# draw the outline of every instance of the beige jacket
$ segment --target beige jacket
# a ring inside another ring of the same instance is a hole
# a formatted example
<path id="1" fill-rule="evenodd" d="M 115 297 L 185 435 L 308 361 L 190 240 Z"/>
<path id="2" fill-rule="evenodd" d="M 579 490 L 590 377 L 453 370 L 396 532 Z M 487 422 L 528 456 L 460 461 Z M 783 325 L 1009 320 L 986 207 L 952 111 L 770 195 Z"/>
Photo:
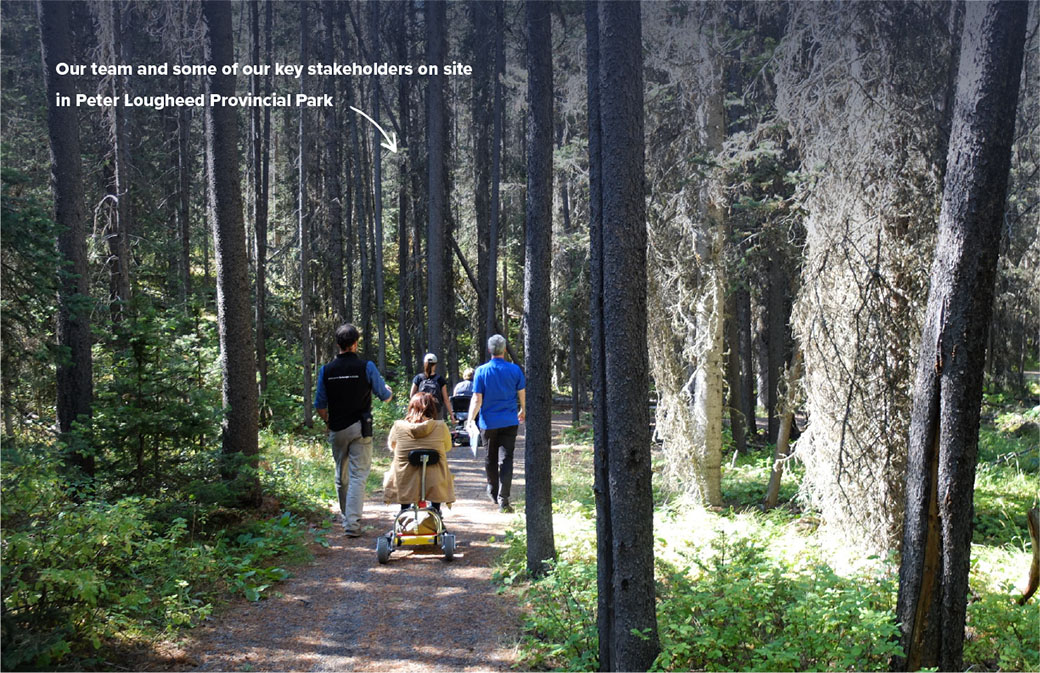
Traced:
<path id="1" fill-rule="evenodd" d="M 413 466 L 407 461 L 410 450 L 423 448 L 436 449 L 441 457 L 436 465 L 426 467 L 426 499 L 433 502 L 450 503 L 455 502 L 454 479 L 448 467 L 447 452 L 452 449 L 451 435 L 444 421 L 430 419 L 418 424 L 400 420 L 395 422 L 388 436 L 388 447 L 394 454 L 390 468 L 385 474 L 383 483 L 385 503 L 411 504 L 420 500 L 421 468 Z"/>

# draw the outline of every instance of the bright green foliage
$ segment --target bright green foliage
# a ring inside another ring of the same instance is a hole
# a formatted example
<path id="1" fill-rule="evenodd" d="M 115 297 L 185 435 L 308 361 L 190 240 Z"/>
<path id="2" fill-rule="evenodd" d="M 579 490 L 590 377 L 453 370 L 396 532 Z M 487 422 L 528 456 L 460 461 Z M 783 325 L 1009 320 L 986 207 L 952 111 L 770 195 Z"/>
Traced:
<path id="1" fill-rule="evenodd" d="M 1019 431 L 1030 423 L 1037 423 L 1040 413 L 1035 409 L 1025 411 L 1010 407 L 996 410 L 996 427 L 985 425 L 980 430 L 978 464 L 975 483 L 973 540 L 974 544 L 999 545 L 1010 545 L 1018 549 L 1028 548 L 1029 538 L 1025 522 L 1025 513 L 1037 503 L 1040 448 L 1037 436 L 1029 431 Z"/>
<path id="2" fill-rule="evenodd" d="M 730 540 L 722 533 L 713 541 L 707 559 L 703 552 L 691 557 L 687 568 L 660 562 L 659 624 L 662 649 L 655 666 L 660 670 L 887 670 L 889 658 L 899 652 L 894 614 L 895 578 L 891 571 L 878 576 L 839 577 L 825 562 L 800 557 L 795 565 L 769 558 L 757 544 L 747 539 Z"/>
<path id="3" fill-rule="evenodd" d="M 317 518 L 328 514 L 325 504 L 336 499 L 333 475 L 333 463 L 328 443 L 323 437 L 313 439 L 279 436 L 267 431 L 261 431 L 260 436 L 261 453 L 263 457 L 260 475 L 263 492 L 275 495 L 283 508 L 304 514 L 311 518 Z"/>
<path id="4" fill-rule="evenodd" d="M 727 504 L 738 506 L 759 506 L 763 502 L 772 467 L 775 447 L 769 443 L 759 449 L 752 449 L 749 453 L 741 454 L 738 458 L 736 465 L 723 470 L 722 487 Z M 792 501 L 798 490 L 798 485 L 804 470 L 802 463 L 791 460 L 784 465 L 784 475 L 781 481 L 779 500 L 781 504 Z"/>
<path id="5" fill-rule="evenodd" d="M 96 397 L 93 425 L 104 480 L 114 493 L 154 494 L 159 487 L 176 488 L 192 481 L 208 481 L 217 470 L 217 446 L 221 409 L 216 349 L 203 345 L 216 343 L 214 324 L 174 309 L 161 310 L 148 296 L 138 292 L 124 322 L 110 338 L 113 348 L 95 347 Z"/>
<path id="6" fill-rule="evenodd" d="M 66 656 L 83 657 L 121 630 L 148 625 L 157 629 L 194 622 L 209 613 L 209 606 L 199 599 L 186 577 L 196 581 L 210 575 L 216 562 L 211 552 L 180 545 L 188 530 L 183 518 L 166 527 L 156 527 L 146 519 L 156 500 L 133 497 L 111 503 L 76 500 L 77 494 L 62 489 L 52 463 L 25 453 L 4 452 L 3 502 L 4 536 L 2 581 L 3 589 L 3 669 L 57 666 Z"/>
<path id="7" fill-rule="evenodd" d="M 968 605 L 966 635 L 964 647 L 965 662 L 974 662 L 977 669 L 1007 671 L 1040 671 L 1040 635 L 1038 631 L 1037 605 L 1035 598 L 1022 607 L 1012 603 L 1010 596 L 1016 595 L 1013 588 L 1009 583 L 998 593 L 987 592 Z"/>
<path id="8" fill-rule="evenodd" d="M 25 411 L 35 406 L 31 393 L 35 390 L 51 390 L 54 384 L 48 366 L 53 356 L 49 352 L 59 264 L 55 249 L 56 229 L 44 204 L 38 200 L 31 178 L 6 166 L 0 169 L 2 192 L 0 198 L 3 244 L 0 248 L 0 285 L 3 289 L 0 301 L 0 336 L 4 345 L 0 355 L 0 374 L 3 388 L 4 418 L 10 425 L 15 414 L 26 416 Z M 6 144 L 2 152 L 5 164 L 10 156 Z"/>
<path id="9" fill-rule="evenodd" d="M 410 381 L 399 382 L 387 379 L 387 383 L 394 392 L 392 399 L 386 403 L 373 399 L 372 407 L 373 417 L 373 426 L 376 431 L 388 432 L 395 421 L 404 417 L 409 402 L 408 393 L 410 386 Z"/>
<path id="10" fill-rule="evenodd" d="M 271 431 L 280 434 L 302 429 L 303 412 L 301 406 L 304 402 L 313 403 L 314 391 L 304 392 L 301 398 L 302 368 L 302 360 L 299 350 L 298 344 L 289 344 L 269 338 L 267 345 L 268 386 L 266 392 L 260 397 L 259 404 L 261 417 Z"/>
<path id="11" fill-rule="evenodd" d="M 574 561 L 561 560 L 548 562 L 549 570 L 545 576 L 531 585 L 526 595 L 532 611 L 526 617 L 525 632 L 520 643 L 524 669 L 539 670 L 547 668 L 578 671 L 596 670 L 598 663 L 598 636 L 596 628 L 596 562 L 583 559 Z"/>
<path id="12" fill-rule="evenodd" d="M 591 444 L 593 440 L 592 427 L 590 423 L 592 419 L 586 419 L 586 422 L 566 427 L 562 432 L 562 442 L 569 444 Z"/>
<path id="13" fill-rule="evenodd" d="M 106 646 L 116 639 L 152 638 L 182 626 L 193 625 L 211 613 L 211 603 L 229 591 L 256 601 L 264 596 L 272 585 L 288 576 L 286 569 L 271 566 L 275 558 L 291 563 L 306 557 L 306 523 L 288 511 L 268 520 L 254 520 L 247 512 L 205 505 L 189 495 L 184 503 L 168 502 L 180 497 L 165 492 L 162 498 L 133 496 L 108 501 L 66 488 L 58 473 L 55 453 L 51 447 L 5 448 L 3 455 L 3 548 L 2 571 L 3 619 L 3 669 L 105 667 Z M 269 485 L 271 494 L 280 495 L 276 482 Z"/>
<path id="14" fill-rule="evenodd" d="M 659 634 L 662 650 L 654 668 L 661 670 L 887 670 L 899 648 L 894 609 L 897 592 L 897 562 L 847 556 L 817 529 L 817 519 L 790 505 L 763 514 L 757 510 L 769 475 L 772 447 L 765 447 L 724 468 L 723 492 L 728 508 L 719 514 L 686 505 L 660 484 L 655 520 Z M 981 436 L 979 476 L 976 487 L 976 543 L 972 551 L 971 599 L 964 659 L 975 670 L 1039 670 L 1040 662 L 1035 599 L 1022 608 L 1012 603 L 1018 593 L 1013 584 L 1024 579 L 1030 551 L 1023 516 L 1036 493 L 1036 471 L 1033 454 L 1006 433 L 986 425 Z M 545 578 L 529 584 L 525 569 L 525 539 L 522 528 L 508 530 L 495 578 L 503 590 L 517 594 L 527 607 L 525 631 L 520 643 L 520 667 L 532 670 L 593 670 L 597 669 L 595 511 L 591 488 L 592 448 L 580 445 L 559 447 L 554 453 L 554 526 L 559 558 Z M 781 501 L 793 498 L 803 469 L 794 460 L 787 465 Z"/>

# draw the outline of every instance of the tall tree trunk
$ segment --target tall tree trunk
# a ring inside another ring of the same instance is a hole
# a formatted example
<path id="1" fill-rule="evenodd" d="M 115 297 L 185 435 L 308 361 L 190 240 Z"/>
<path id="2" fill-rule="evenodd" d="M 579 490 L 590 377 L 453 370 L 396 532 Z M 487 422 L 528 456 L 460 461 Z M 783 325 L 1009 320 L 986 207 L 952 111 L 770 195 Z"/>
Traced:
<path id="1" fill-rule="evenodd" d="M 446 152 L 444 75 L 440 72 L 427 78 L 427 121 L 428 201 L 429 205 L 427 235 L 427 350 L 444 358 L 442 334 L 446 321 L 444 310 L 445 284 L 444 254 L 445 246 L 446 193 L 445 160 Z M 429 3 L 425 5 L 426 16 L 426 62 L 433 64 L 444 64 L 446 55 L 446 6 L 441 3 Z"/>
<path id="2" fill-rule="evenodd" d="M 298 163 L 297 167 L 298 221 L 298 234 L 300 246 L 301 344 L 303 371 L 303 399 L 304 425 L 309 428 L 313 426 L 313 410 L 310 397 L 312 386 L 312 346 L 310 305 L 311 301 L 311 283 L 310 274 L 311 246 L 308 197 L 309 157 L 308 147 L 309 139 L 308 116 L 306 107 L 300 107 L 299 111 L 298 126 Z M 300 77 L 300 94 L 307 94 L 307 84 L 306 67 L 309 62 L 309 7 L 307 1 L 299 3 L 300 19 L 300 61 L 305 68 Z"/>
<path id="3" fill-rule="evenodd" d="M 268 205 L 269 182 L 270 108 L 264 107 L 262 116 L 259 108 L 255 107 L 251 110 L 251 131 L 253 142 L 254 201 L 253 206 L 255 236 L 254 241 L 255 275 L 255 320 L 257 365 L 259 376 L 259 393 L 265 395 L 267 388 L 267 366 L 265 325 L 266 319 L 266 276 Z M 260 40 L 259 0 L 252 0 L 249 5 L 252 37 L 252 63 L 261 63 Z M 266 4 L 266 46 L 267 62 L 270 62 L 272 36 L 272 3 L 268 0 Z M 260 95 L 260 77 L 255 73 L 251 78 L 250 84 L 253 95 Z M 264 85 L 265 94 L 271 92 L 271 75 L 266 75 Z"/>
<path id="4" fill-rule="evenodd" d="M 790 331 L 789 321 L 788 284 L 781 252 L 778 246 L 769 255 L 766 305 L 767 349 L 767 364 L 766 368 L 768 389 L 766 393 L 767 411 L 767 440 L 775 444 L 778 435 L 780 420 L 777 410 L 778 402 L 778 388 L 785 362 Z"/>
<path id="5" fill-rule="evenodd" d="M 653 507 L 651 485 L 649 411 L 646 396 L 649 389 L 648 351 L 627 346 L 647 342 L 646 235 L 642 56 L 640 6 L 634 2 L 599 3 L 598 40 L 594 46 L 589 35 L 590 77 L 594 67 L 599 81 L 590 82 L 590 119 L 599 119 L 599 142 L 590 142 L 590 162 L 600 166 L 592 176 L 601 205 L 592 209 L 591 254 L 593 262 L 593 375 L 596 411 L 597 454 L 605 454 L 605 466 L 596 467 L 598 508 L 605 503 L 611 530 L 598 530 L 598 556 L 611 555 L 611 561 L 599 565 L 601 591 L 609 583 L 609 603 L 605 606 L 601 595 L 599 620 L 602 670 L 648 670 L 658 652 L 653 575 Z M 626 386 L 606 386 L 606 381 L 626 380 Z M 595 27 L 597 20 L 587 15 L 587 26 Z M 605 566 L 609 566 L 609 579 L 603 577 Z M 605 468 L 607 485 L 601 482 Z"/>
<path id="6" fill-rule="evenodd" d="M 234 108 L 208 105 L 205 109 L 206 131 L 207 190 L 212 227 L 217 274 L 217 302 L 221 366 L 223 377 L 222 395 L 224 412 L 222 427 L 222 449 L 225 459 L 225 477 L 240 478 L 243 488 L 242 496 L 245 501 L 259 504 L 260 490 L 257 468 L 258 448 L 258 420 L 256 376 L 250 294 L 237 149 L 237 112 Z M 208 0 L 201 5 L 208 29 L 205 45 L 206 63 L 215 66 L 217 73 L 206 78 L 206 93 L 229 96 L 235 93 L 235 76 L 220 74 L 223 66 L 234 63 L 231 6 L 224 2 Z M 244 456 L 249 472 L 239 475 L 237 463 L 239 455 Z"/>
<path id="7" fill-rule="evenodd" d="M 494 104 L 492 78 L 496 76 L 493 49 L 487 39 L 494 29 L 493 17 L 494 5 L 478 0 L 470 3 L 472 56 L 474 60 L 474 73 L 472 89 L 472 117 L 474 125 L 474 209 L 476 224 L 477 256 L 477 340 L 475 346 L 477 362 L 483 362 L 488 334 L 489 269 L 491 269 L 489 255 L 490 227 L 490 196 L 491 131 Z"/>
<path id="8" fill-rule="evenodd" d="M 386 314 L 384 302 L 383 245 L 382 203 L 382 173 L 381 132 L 373 126 L 372 135 L 374 219 L 374 236 L 375 242 L 373 256 L 375 280 L 376 326 L 378 334 L 378 366 L 380 371 L 386 371 Z M 380 3 L 374 2 L 368 5 L 370 12 L 370 26 L 372 50 L 371 59 L 375 62 L 379 57 L 380 42 L 379 27 L 379 11 Z M 373 75 L 372 80 L 372 116 L 378 122 L 380 118 L 380 77 Z"/>
<path id="9" fill-rule="evenodd" d="M 555 557 L 553 534 L 551 484 L 551 419 L 552 407 L 550 333 L 551 275 L 553 111 L 553 83 L 550 3 L 528 3 L 526 7 L 526 28 L 528 69 L 529 133 L 527 164 L 527 191 L 524 286 L 525 343 L 524 348 L 527 379 L 527 405 L 525 467 L 526 525 L 527 535 L 527 567 L 530 574 L 540 577 L 547 569 L 546 562 Z"/>
<path id="10" fill-rule="evenodd" d="M 502 80 L 504 73 L 504 48 L 503 7 L 502 3 L 495 3 L 495 31 L 493 123 L 492 138 L 491 191 L 488 252 L 488 283 L 486 297 L 487 302 L 485 332 L 489 336 L 494 332 L 496 295 L 497 291 L 497 269 L 501 205 L 500 190 L 503 137 L 504 103 Z M 487 360 L 486 342 L 479 344 L 480 351 L 478 362 Z M 505 330 L 504 319 L 502 325 Z"/>
<path id="11" fill-rule="evenodd" d="M 47 121 L 52 166 L 51 181 L 55 207 L 55 222 L 58 226 L 57 251 L 62 264 L 59 270 L 58 289 L 57 343 L 65 355 L 57 362 L 57 417 L 60 439 L 68 447 L 67 463 L 89 478 L 94 476 L 94 458 L 80 433 L 73 432 L 76 422 L 89 426 L 93 391 L 90 316 L 90 299 L 86 241 L 86 224 L 77 113 L 73 101 L 76 92 L 74 78 L 56 75 L 55 68 L 58 63 L 77 63 L 72 51 L 69 17 L 70 4 L 40 1 L 37 6 L 41 35 L 41 50 L 48 102 Z"/>
<path id="12" fill-rule="evenodd" d="M 731 433 L 733 438 L 735 454 L 746 453 L 746 439 L 745 430 L 746 418 L 741 407 L 741 354 L 739 350 L 739 327 L 737 319 L 738 308 L 737 303 L 738 297 L 736 291 L 730 291 L 727 297 L 727 306 L 725 322 L 726 346 L 728 351 L 726 363 L 726 376 L 728 391 L 728 405 Z"/>
<path id="13" fill-rule="evenodd" d="M 906 660 L 895 662 L 900 671 L 936 666 L 942 670 L 962 670 L 975 477 L 986 339 L 991 314 L 1023 53 L 1028 5 L 1017 2 L 968 3 L 960 54 L 958 82 L 938 236 L 913 395 L 903 545 L 897 613 Z"/>
<path id="14" fill-rule="evenodd" d="M 127 303 L 130 299 L 130 264 L 129 241 L 131 218 L 129 189 L 126 120 L 126 110 L 119 104 L 110 108 L 111 171 L 108 196 L 110 200 L 111 228 L 107 236 L 109 249 L 108 263 L 110 278 L 109 302 L 113 323 L 121 323 Z M 108 14 L 107 47 L 112 63 L 128 63 L 122 44 L 123 18 L 119 2 L 100 6 Z M 126 89 L 122 76 L 112 75 L 110 94 L 118 100 Z"/>
<path id="15" fill-rule="evenodd" d="M 414 169 L 410 161 L 411 153 L 407 151 L 401 155 L 398 179 L 398 299 L 398 324 L 399 352 L 402 371 L 408 372 L 408 363 L 412 353 L 411 329 L 412 319 L 410 314 L 413 277 L 412 270 L 409 265 L 408 213 L 409 209 L 408 189 L 410 172 Z M 406 147 L 411 145 L 409 102 L 409 76 L 398 76 L 398 107 L 400 111 L 401 135 L 401 143 Z M 397 59 L 399 63 L 408 63 L 408 0 L 403 0 L 398 7 Z"/>
<path id="16" fill-rule="evenodd" d="M 355 174 L 356 178 L 355 201 L 357 205 L 356 217 L 357 227 L 358 258 L 361 274 L 361 282 L 359 307 L 362 325 L 362 336 L 359 350 L 366 357 L 371 357 L 373 340 L 371 331 L 372 325 L 373 266 L 370 260 L 371 247 L 370 242 L 370 195 L 366 178 L 368 174 L 368 165 L 366 161 L 367 145 L 358 127 L 361 122 L 355 115 L 355 129 L 358 134 L 355 147 Z M 364 100 L 364 95 L 360 83 L 358 100 Z"/>
<path id="17" fill-rule="evenodd" d="M 355 231 L 350 245 L 357 245 L 357 265 L 360 272 L 360 293 L 358 307 L 361 317 L 361 339 L 359 349 L 362 353 L 370 352 L 371 333 L 371 269 L 368 263 L 368 221 L 364 158 L 363 154 L 364 146 L 359 128 L 360 121 L 358 115 L 354 114 L 351 118 L 351 141 L 353 149 L 353 191 Z M 347 106 L 353 106 L 354 98 L 354 85 L 347 81 Z M 354 260 L 348 255 L 350 265 L 354 266 Z"/>
<path id="18" fill-rule="evenodd" d="M 342 210 L 344 218 L 342 233 L 343 240 L 338 248 L 333 247 L 335 251 L 346 247 L 338 265 L 345 274 L 345 296 L 343 302 L 343 322 L 354 323 L 354 291 L 355 287 L 354 278 L 355 255 L 353 247 L 355 238 L 353 229 L 354 217 L 354 209 L 355 179 L 358 174 L 356 165 L 351 159 L 357 157 L 356 134 L 356 114 L 349 114 L 349 122 L 341 116 L 338 135 L 345 140 L 342 133 L 342 123 L 349 123 L 353 152 L 347 152 L 343 164 L 345 183 L 345 200 Z M 335 11 L 335 20 L 345 55 L 349 51 L 349 40 L 346 28 L 346 19 L 347 7 L 345 3 L 334 3 L 333 7 Z M 353 103 L 353 83 L 349 81 L 343 83 L 348 107 Z"/>
<path id="19" fill-rule="evenodd" d="M 177 172 L 178 180 L 177 203 L 177 232 L 180 245 L 178 270 L 180 279 L 180 302 L 185 305 L 191 293 L 190 200 L 191 177 L 190 130 L 191 121 L 190 110 L 187 106 L 177 107 Z M 178 79 L 178 95 L 186 96 L 186 76 L 180 75 Z M 183 59 L 179 62 L 183 66 Z"/>
<path id="20" fill-rule="evenodd" d="M 783 407 L 780 411 L 781 420 L 774 452 L 774 459 L 764 501 L 764 507 L 768 509 L 776 506 L 778 502 L 779 492 L 784 469 L 784 463 L 790 452 L 789 448 L 794 421 L 797 385 L 801 376 L 802 360 L 802 353 L 800 349 L 794 356 L 787 378 Z"/>
<path id="21" fill-rule="evenodd" d="M 567 304 L 566 313 L 568 324 L 568 339 L 567 356 L 568 374 L 571 390 L 571 405 L 572 425 L 577 425 L 580 419 L 580 387 L 577 324 L 579 313 L 577 293 L 572 292 Z M 569 184 L 567 170 L 562 168 L 559 173 L 559 195 L 564 233 L 568 236 L 573 234 L 570 206 Z M 575 260 L 574 250 L 567 250 L 568 272 L 572 274 L 578 274 L 581 260 Z M 557 147 L 560 151 L 569 140 L 564 129 L 565 123 L 561 121 L 557 126 Z M 565 281 L 574 284 L 573 280 Z"/>
<path id="22" fill-rule="evenodd" d="M 423 244 L 426 239 L 426 230 L 428 226 L 428 206 L 426 196 L 426 187 L 429 183 L 422 178 L 427 177 L 428 166 L 424 164 L 420 146 L 417 140 L 408 145 L 409 161 L 412 167 L 411 181 L 413 196 L 413 219 L 412 248 L 410 256 L 410 269 L 413 281 L 414 325 L 413 353 L 410 364 L 417 367 L 422 361 L 427 340 L 425 311 L 427 287 L 423 259 Z M 416 138 L 420 135 L 421 123 L 417 112 L 414 126 Z M 413 106 L 409 105 L 407 112 L 411 116 Z M 411 2 L 410 15 L 415 5 Z M 415 19 L 413 15 L 412 20 L 414 25 Z"/>
<path id="23" fill-rule="evenodd" d="M 752 334 L 750 292 L 745 285 L 734 289 L 735 319 L 737 335 L 736 346 L 740 360 L 739 403 L 739 409 L 744 418 L 744 428 L 749 439 L 757 436 L 756 415 L 754 390 L 755 384 L 755 377 L 753 365 L 753 343 Z"/>
<path id="24" fill-rule="evenodd" d="M 330 287 L 334 320 L 338 323 L 346 322 L 346 313 L 344 287 L 343 230 L 343 193 L 341 180 L 342 159 L 340 149 L 341 139 L 339 135 L 340 123 L 336 108 L 331 107 L 324 110 L 326 166 L 324 172 L 326 230 L 329 236 L 329 247 Z M 332 63 L 336 61 L 334 25 L 336 6 L 330 3 L 321 4 L 324 30 L 324 63 Z M 325 77 L 325 93 L 336 100 L 336 77 Z"/>

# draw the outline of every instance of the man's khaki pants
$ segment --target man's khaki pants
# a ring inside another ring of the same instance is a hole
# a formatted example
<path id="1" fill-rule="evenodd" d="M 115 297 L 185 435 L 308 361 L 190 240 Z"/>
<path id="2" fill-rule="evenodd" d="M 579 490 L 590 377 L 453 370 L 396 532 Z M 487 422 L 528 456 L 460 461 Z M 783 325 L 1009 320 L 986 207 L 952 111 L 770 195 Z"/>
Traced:
<path id="1" fill-rule="evenodd" d="M 361 533 L 361 518 L 365 496 L 365 486 L 370 471 L 373 446 L 372 437 L 361 437 L 361 422 L 359 421 L 342 430 L 328 433 L 336 468 L 335 482 L 340 509 L 342 514 L 344 530 L 348 533 Z"/>

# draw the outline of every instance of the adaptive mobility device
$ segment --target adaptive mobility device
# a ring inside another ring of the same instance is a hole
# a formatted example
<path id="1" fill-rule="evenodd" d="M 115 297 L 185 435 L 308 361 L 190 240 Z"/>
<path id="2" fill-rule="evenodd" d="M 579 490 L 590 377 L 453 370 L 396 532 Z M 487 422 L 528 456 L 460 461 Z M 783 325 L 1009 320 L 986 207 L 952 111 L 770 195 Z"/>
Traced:
<path id="1" fill-rule="evenodd" d="M 455 534 L 446 532 L 439 507 L 426 500 L 426 469 L 428 465 L 435 465 L 440 459 L 439 453 L 433 449 L 412 449 L 408 455 L 409 464 L 421 470 L 420 500 L 400 510 L 395 520 L 393 528 L 390 532 L 377 538 L 376 550 L 378 562 L 383 565 L 388 562 L 391 553 L 398 548 L 407 547 L 438 547 L 443 550 L 445 560 L 449 561 L 453 559 L 455 548 Z"/>

